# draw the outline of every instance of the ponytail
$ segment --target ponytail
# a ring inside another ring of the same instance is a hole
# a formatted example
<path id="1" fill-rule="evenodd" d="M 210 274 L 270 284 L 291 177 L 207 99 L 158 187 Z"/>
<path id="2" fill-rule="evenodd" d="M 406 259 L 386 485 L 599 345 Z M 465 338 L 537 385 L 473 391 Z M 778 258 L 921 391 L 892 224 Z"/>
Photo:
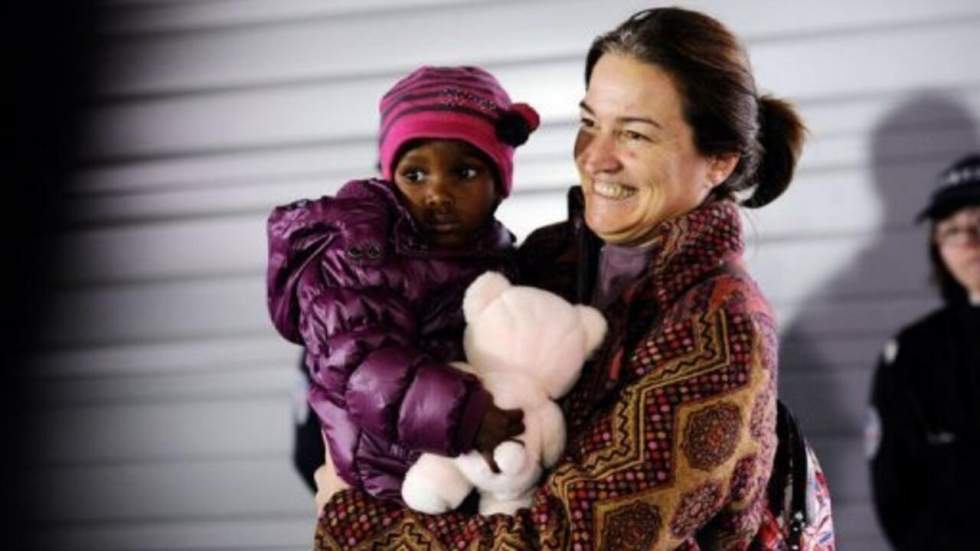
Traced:
<path id="1" fill-rule="evenodd" d="M 757 138 L 760 148 L 758 161 L 755 166 L 754 174 L 746 175 L 754 188 L 752 195 L 740 202 L 743 206 L 751 208 L 761 207 L 771 202 L 781 195 L 789 187 L 802 147 L 806 129 L 792 105 L 785 101 L 769 96 L 761 96 L 758 101 L 759 134 Z"/>

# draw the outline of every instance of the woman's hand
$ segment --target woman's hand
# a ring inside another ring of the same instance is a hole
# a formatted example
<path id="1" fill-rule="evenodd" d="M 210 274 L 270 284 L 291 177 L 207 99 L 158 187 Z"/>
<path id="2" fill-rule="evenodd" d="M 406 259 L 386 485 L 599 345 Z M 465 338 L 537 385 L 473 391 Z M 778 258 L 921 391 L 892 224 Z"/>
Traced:
<path id="1" fill-rule="evenodd" d="M 499 468 L 493 458 L 493 451 L 499 444 L 524 432 L 523 413 L 522 409 L 501 409 L 491 402 L 482 420 L 476 436 L 474 446 L 477 451 L 481 452 L 493 472 L 500 473 Z"/>
<path id="2" fill-rule="evenodd" d="M 315 499 L 317 515 L 321 514 L 326 504 L 334 494 L 342 490 L 350 488 L 350 486 L 338 476 L 332 461 L 327 443 L 324 440 L 325 460 L 323 465 L 316 469 L 314 473 L 314 478 L 317 488 Z"/>

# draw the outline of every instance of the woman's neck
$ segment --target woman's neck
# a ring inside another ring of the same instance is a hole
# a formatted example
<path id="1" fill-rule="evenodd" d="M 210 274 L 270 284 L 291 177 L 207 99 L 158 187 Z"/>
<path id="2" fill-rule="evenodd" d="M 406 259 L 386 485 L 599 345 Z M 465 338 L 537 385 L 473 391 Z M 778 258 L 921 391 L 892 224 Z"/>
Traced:
<path id="1" fill-rule="evenodd" d="M 604 244 L 600 251 L 597 279 L 592 298 L 592 305 L 604 309 L 616 299 L 628 285 L 639 278 L 649 266 L 653 251 L 653 242 L 646 245 L 630 245 Z"/>

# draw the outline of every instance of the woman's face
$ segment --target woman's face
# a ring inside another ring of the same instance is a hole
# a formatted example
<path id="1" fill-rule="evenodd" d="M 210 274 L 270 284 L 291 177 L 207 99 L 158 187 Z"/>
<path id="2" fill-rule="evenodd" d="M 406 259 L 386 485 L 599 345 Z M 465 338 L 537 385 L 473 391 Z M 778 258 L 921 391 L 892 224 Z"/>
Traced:
<path id="1" fill-rule="evenodd" d="M 980 297 L 980 206 L 973 206 L 958 210 L 952 215 L 936 223 L 933 237 L 938 247 L 941 258 L 952 275 L 967 291 L 970 296 Z"/>
<path id="2" fill-rule="evenodd" d="M 640 244 L 649 239 L 658 224 L 689 212 L 701 203 L 712 189 L 726 179 L 737 163 L 738 155 L 704 156 L 695 148 L 692 129 L 684 119 L 682 97 L 670 76 L 659 67 L 622 54 L 606 53 L 595 65 L 586 94 L 580 105 L 581 124 L 576 140 L 574 153 L 584 195 L 586 224 L 605 242 L 626 245 Z"/>

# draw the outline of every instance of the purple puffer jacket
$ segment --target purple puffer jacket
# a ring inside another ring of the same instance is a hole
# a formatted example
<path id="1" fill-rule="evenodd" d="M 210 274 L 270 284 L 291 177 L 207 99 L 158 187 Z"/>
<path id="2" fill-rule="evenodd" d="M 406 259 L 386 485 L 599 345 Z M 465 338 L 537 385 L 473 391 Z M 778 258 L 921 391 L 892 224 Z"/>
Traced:
<path id="1" fill-rule="evenodd" d="M 303 200 L 275 209 L 269 219 L 268 307 L 275 327 L 286 339 L 305 346 L 313 383 L 308 400 L 318 416 L 339 476 L 377 497 L 400 499 L 400 484 L 408 467 L 422 451 L 452 456 L 471 449 L 479 425 L 491 399 L 477 379 L 445 364 L 463 358 L 461 344 L 464 325 L 461 304 L 465 289 L 481 272 L 495 270 L 514 275 L 513 236 L 497 221 L 473 247 L 456 254 L 430 251 L 390 183 L 378 180 L 360 180 L 348 182 L 333 199 Z"/>

